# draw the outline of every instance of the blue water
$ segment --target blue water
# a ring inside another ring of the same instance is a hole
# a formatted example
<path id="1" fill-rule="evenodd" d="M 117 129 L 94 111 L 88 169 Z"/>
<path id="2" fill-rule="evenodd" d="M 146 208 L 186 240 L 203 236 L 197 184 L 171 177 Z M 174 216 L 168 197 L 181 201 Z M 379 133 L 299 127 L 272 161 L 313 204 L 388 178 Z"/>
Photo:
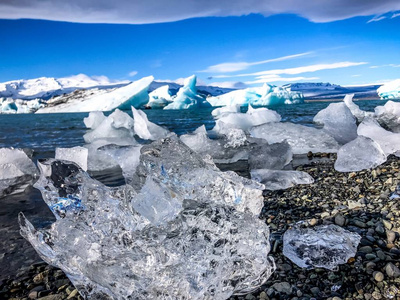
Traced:
<path id="1" fill-rule="evenodd" d="M 8 115 L 0 115 L 0 147 L 30 148 L 34 150 L 35 156 L 44 157 L 51 156 L 56 147 L 72 147 L 84 144 L 83 136 L 87 130 L 84 125 L 83 120 L 89 113 L 61 113 L 57 114 L 30 114 Z M 198 110 L 145 110 L 149 120 L 155 123 L 166 127 L 179 135 L 190 132 L 204 124 L 207 129 L 211 129 L 215 123 L 211 115 L 212 109 L 200 109 Z M 297 105 L 283 105 L 269 108 L 276 110 L 282 117 L 282 120 L 310 126 L 314 126 L 312 120 L 316 113 L 322 109 L 326 108 L 331 102 L 317 102 Z M 376 106 L 383 105 L 387 102 L 382 100 L 375 101 L 356 101 L 362 110 L 373 111 Z M 131 115 L 131 111 L 126 112 Z"/>

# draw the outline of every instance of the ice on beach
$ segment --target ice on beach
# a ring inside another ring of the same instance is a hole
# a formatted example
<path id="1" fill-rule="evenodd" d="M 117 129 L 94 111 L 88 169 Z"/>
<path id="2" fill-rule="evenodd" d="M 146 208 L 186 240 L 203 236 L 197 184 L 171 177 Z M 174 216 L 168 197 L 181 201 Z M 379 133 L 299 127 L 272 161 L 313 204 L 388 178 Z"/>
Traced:
<path id="1" fill-rule="evenodd" d="M 83 99 L 82 98 L 74 99 L 65 103 L 55 104 L 38 110 L 37 113 L 75 112 L 107 111 L 110 111 L 116 109 L 130 109 L 131 106 L 139 108 L 145 105 L 149 100 L 148 89 L 154 78 L 151 76 L 146 77 L 122 87 L 117 88 L 111 91 Z"/>
<path id="2" fill-rule="evenodd" d="M 168 85 L 164 85 L 149 93 L 149 100 L 147 104 L 148 107 L 155 108 L 162 108 L 166 106 L 173 101 L 171 96 L 169 92 L 169 87 Z"/>
<path id="3" fill-rule="evenodd" d="M 398 79 L 393 81 L 392 81 L 385 84 L 378 88 L 377 92 L 381 99 L 386 99 L 384 100 L 391 99 L 400 99 L 400 79 Z"/>
<path id="4" fill-rule="evenodd" d="M 259 108 L 255 109 L 251 105 L 246 113 L 227 113 L 223 114 L 219 117 L 213 130 L 214 131 L 219 133 L 223 133 L 230 130 L 232 128 L 236 128 L 241 129 L 245 131 L 249 131 L 252 127 L 266 123 L 277 122 L 281 121 L 281 116 L 276 112 L 272 110 L 265 108 Z"/>
<path id="5" fill-rule="evenodd" d="M 348 259 L 355 256 L 361 237 L 359 234 L 346 230 L 336 225 L 324 225 L 307 228 L 303 228 L 296 226 L 286 231 L 283 237 L 283 254 L 301 268 L 324 268 L 332 270 L 339 265 L 347 263 Z"/>
<path id="6" fill-rule="evenodd" d="M 250 293 L 262 285 L 274 271 L 274 263 L 268 255 L 270 250 L 268 225 L 257 217 L 263 205 L 262 185 L 241 177 L 231 172 L 221 172 L 211 163 L 205 161 L 186 146 L 175 135 L 142 147 L 139 165 L 130 185 L 111 188 L 91 178 L 75 164 L 51 159 L 40 162 L 41 176 L 35 186 L 40 190 L 47 204 L 58 219 L 49 229 L 35 229 L 22 213 L 19 217 L 22 235 L 27 239 L 46 262 L 62 269 L 85 298 L 96 299 L 228 299 L 231 295 Z"/>
<path id="7" fill-rule="evenodd" d="M 19 149 L 9 148 L 0 148 L 0 197 L 12 193 L 21 192 L 25 189 L 27 185 L 26 183 L 34 178 L 38 172 L 36 166 L 23 150 Z"/>
<path id="8" fill-rule="evenodd" d="M 91 129 L 95 129 L 107 118 L 104 114 L 104 113 L 99 111 L 95 111 L 89 113 L 88 117 L 84 118 L 83 120 L 86 127 L 87 128 Z"/>
<path id="9" fill-rule="evenodd" d="M 199 107 L 210 107 L 211 105 L 207 102 L 205 98 L 197 93 L 196 83 L 197 77 L 193 75 L 187 78 L 186 78 L 184 82 L 184 87 L 180 88 L 177 94 L 172 103 L 168 104 L 164 109 L 193 109 Z"/>
<path id="10" fill-rule="evenodd" d="M 374 113 L 361 110 L 358 105 L 353 102 L 353 100 L 354 94 L 347 94 L 344 98 L 344 100 L 343 100 L 345 104 L 350 110 L 353 115 L 357 120 L 358 122 L 362 122 L 362 120 L 366 117 L 370 117 L 374 115 L 372 114 Z"/>
<path id="11" fill-rule="evenodd" d="M 333 136 L 337 142 L 341 144 L 345 144 L 353 140 L 357 137 L 357 130 L 356 119 L 353 115 L 351 111 L 345 103 L 331 103 L 328 107 L 322 110 L 317 113 L 313 120 L 315 123 L 323 125 L 323 130 Z"/>
<path id="12" fill-rule="evenodd" d="M 308 173 L 300 171 L 280 170 L 258 169 L 252 169 L 250 172 L 252 179 L 265 185 L 265 189 L 270 190 L 281 190 L 286 189 L 292 187 L 296 185 L 305 184 L 310 184 L 314 182 L 314 180 Z"/>
<path id="13" fill-rule="evenodd" d="M 337 154 L 337 159 L 334 166 L 337 171 L 342 172 L 347 172 L 360 171 L 364 169 L 369 169 L 374 168 L 385 162 L 387 157 L 384 152 L 378 144 L 371 139 L 367 137 L 362 136 L 358 136 L 356 139 L 346 144 L 340 148 Z"/>
<path id="14" fill-rule="evenodd" d="M 292 161 L 293 155 L 291 147 L 287 141 L 285 141 L 278 143 L 271 144 L 259 142 L 259 146 L 252 149 L 249 153 L 248 163 L 250 170 L 257 169 L 265 169 L 280 170 L 284 168 L 288 164 Z"/>
<path id="15" fill-rule="evenodd" d="M 214 118 L 217 118 L 222 115 L 226 113 L 240 113 L 240 105 L 234 105 L 230 106 L 226 106 L 217 108 L 212 111 L 212 113 L 211 113 Z"/>
<path id="16" fill-rule="evenodd" d="M 363 122 L 358 126 L 358 134 L 369 138 L 375 141 L 381 148 L 386 155 L 394 154 L 400 150 L 400 133 L 394 133 L 384 129 L 380 125 L 376 119 L 370 118 L 365 118 Z"/>
<path id="17" fill-rule="evenodd" d="M 288 142 L 292 149 L 293 154 L 307 154 L 309 151 L 314 152 L 336 153 L 340 147 L 336 140 L 333 137 L 322 130 L 297 124 L 287 122 L 281 123 L 269 123 L 254 127 L 250 131 L 251 136 L 258 138 L 262 138 L 268 141 L 270 144 L 282 142 L 285 140 Z"/>
<path id="18" fill-rule="evenodd" d="M 135 132 L 140 138 L 148 140 L 154 140 L 165 137 L 169 134 L 168 130 L 149 121 L 146 114 L 142 111 L 140 110 L 136 110 L 133 106 L 132 108 L 134 123 L 134 130 Z"/>
<path id="19" fill-rule="evenodd" d="M 232 106 L 236 105 L 243 106 L 251 105 L 258 106 L 267 106 L 283 104 L 288 104 L 303 103 L 304 101 L 302 93 L 298 92 L 293 92 L 289 89 L 285 87 L 279 87 L 271 85 L 265 83 L 262 87 L 250 88 L 243 89 L 230 92 L 219 96 L 207 98 L 207 101 L 213 106 Z"/>
<path id="20" fill-rule="evenodd" d="M 376 118 L 380 124 L 384 125 L 392 131 L 398 133 L 400 133 L 400 104 L 399 102 L 387 101 L 385 105 L 381 106 L 377 106 L 375 109 L 375 114 Z"/>
<path id="21" fill-rule="evenodd" d="M 88 149 L 83 147 L 77 146 L 78 147 L 68 148 L 56 148 L 55 153 L 55 159 L 60 160 L 65 160 L 74 162 L 78 165 L 85 171 L 88 169 Z"/>

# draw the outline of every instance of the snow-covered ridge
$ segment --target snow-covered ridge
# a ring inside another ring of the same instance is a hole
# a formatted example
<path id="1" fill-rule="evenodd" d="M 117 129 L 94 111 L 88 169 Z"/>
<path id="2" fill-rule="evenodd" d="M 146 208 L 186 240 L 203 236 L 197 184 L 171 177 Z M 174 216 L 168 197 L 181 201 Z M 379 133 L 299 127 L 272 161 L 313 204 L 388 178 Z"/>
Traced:
<path id="1" fill-rule="evenodd" d="M 65 93 L 70 93 L 78 89 L 101 88 L 112 88 L 128 84 L 128 81 L 112 81 L 104 76 L 93 76 L 91 77 L 84 74 L 79 74 L 73 76 L 61 78 L 46 77 L 24 80 L 24 79 L 5 82 L 0 84 L 0 97 L 16 99 L 30 100 L 38 98 L 46 100 L 52 98 L 50 97 L 61 95 Z"/>

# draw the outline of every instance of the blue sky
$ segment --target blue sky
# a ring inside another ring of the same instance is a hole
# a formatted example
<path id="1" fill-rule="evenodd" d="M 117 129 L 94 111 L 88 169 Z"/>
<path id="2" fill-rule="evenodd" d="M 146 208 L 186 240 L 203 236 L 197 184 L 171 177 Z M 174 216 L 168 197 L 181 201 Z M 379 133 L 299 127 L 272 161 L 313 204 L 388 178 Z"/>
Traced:
<path id="1" fill-rule="evenodd" d="M 294 14 L 252 14 L 245 16 L 210 17 L 190 18 L 168 22 L 137 24 L 94 24 L 24 19 L 20 20 L 0 19 L 0 32 L 4 40 L 0 52 L 0 82 L 18 79 L 26 79 L 44 76 L 51 77 L 64 77 L 81 73 L 89 75 L 103 75 L 116 80 L 135 80 L 152 74 L 156 79 L 173 80 L 195 74 L 206 84 L 215 83 L 222 85 L 238 81 L 251 85 L 260 85 L 264 82 L 281 85 L 290 82 L 310 81 L 315 82 L 328 82 L 346 85 L 364 84 L 387 81 L 400 78 L 400 18 L 392 11 L 384 14 L 364 16 L 354 16 L 340 20 L 325 20 L 317 22 Z"/>

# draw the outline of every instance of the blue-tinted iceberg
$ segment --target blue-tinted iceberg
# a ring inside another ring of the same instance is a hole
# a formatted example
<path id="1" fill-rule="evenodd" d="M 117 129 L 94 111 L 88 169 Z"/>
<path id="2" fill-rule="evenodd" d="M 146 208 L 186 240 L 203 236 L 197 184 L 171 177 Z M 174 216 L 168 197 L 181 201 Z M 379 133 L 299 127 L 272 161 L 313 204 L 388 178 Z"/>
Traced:
<path id="1" fill-rule="evenodd" d="M 35 248 L 45 261 L 62 269 L 86 299 L 227 299 L 233 294 L 249 293 L 263 284 L 274 270 L 274 263 L 268 255 L 270 248 L 268 239 L 269 233 L 267 225 L 257 217 L 263 204 L 262 185 L 240 177 L 232 172 L 220 172 L 213 164 L 202 159 L 172 135 L 142 148 L 139 165 L 136 172 L 127 179 L 130 184 L 115 188 L 110 188 L 91 178 L 73 163 L 54 160 L 45 160 L 40 163 L 41 177 L 35 186 L 42 192 L 43 198 L 58 220 L 47 230 L 36 230 L 21 213 L 19 218 L 22 234 Z"/>
<path id="2" fill-rule="evenodd" d="M 0 99 L 0 113 L 6 114 L 10 114 L 17 113 L 18 109 L 18 108 L 14 100 L 10 99 Z"/>
<path id="3" fill-rule="evenodd" d="M 168 85 L 164 85 L 149 93 L 149 100 L 146 106 L 148 107 L 155 108 L 162 108 L 166 106 L 173 101 L 171 96 L 169 92 L 169 87 Z"/>
<path id="4" fill-rule="evenodd" d="M 211 105 L 207 102 L 205 98 L 197 93 L 196 82 L 197 79 L 195 75 L 193 75 L 187 78 L 186 78 L 184 82 L 184 87 L 180 88 L 177 94 L 172 103 L 168 104 L 164 109 L 193 109 L 199 107 L 210 107 Z"/>
<path id="5" fill-rule="evenodd" d="M 301 92 L 293 92 L 289 89 L 284 87 L 279 87 L 267 84 L 265 84 L 261 87 L 243 89 L 230 92 L 219 96 L 207 98 L 207 101 L 213 106 L 231 106 L 236 105 L 245 106 L 249 105 L 258 106 L 264 106 L 284 104 L 304 103 L 304 98 Z"/>
<path id="6" fill-rule="evenodd" d="M 380 98 L 383 99 L 400 99 L 400 79 L 396 79 L 398 80 L 395 80 L 385 84 L 378 88 L 377 92 Z"/>

